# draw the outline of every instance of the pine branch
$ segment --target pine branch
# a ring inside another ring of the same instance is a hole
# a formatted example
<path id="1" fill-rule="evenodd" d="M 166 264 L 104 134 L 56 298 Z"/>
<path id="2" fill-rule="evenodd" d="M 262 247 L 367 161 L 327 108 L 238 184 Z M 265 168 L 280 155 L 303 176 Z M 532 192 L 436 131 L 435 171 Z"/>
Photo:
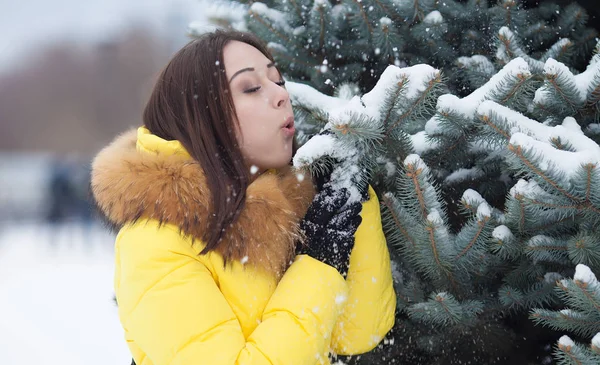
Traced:
<path id="1" fill-rule="evenodd" d="M 411 248 L 416 249 L 417 245 L 415 240 L 408 232 L 409 228 L 401 222 L 400 216 L 397 212 L 400 210 L 399 205 L 395 198 L 390 194 L 385 194 L 382 199 L 382 203 L 385 208 L 383 211 L 384 216 L 382 218 L 385 223 L 386 231 L 391 232 L 400 232 L 406 241 L 410 243 Z M 387 235 L 388 240 L 392 239 L 392 244 L 396 241 L 393 236 Z M 395 227 L 398 230 L 394 230 Z"/>
<path id="2" fill-rule="evenodd" d="M 367 39 L 372 39 L 373 33 L 373 29 L 371 24 L 370 19 L 365 9 L 363 1 L 359 0 L 343 0 L 347 3 L 350 4 L 352 8 L 357 11 L 349 14 L 351 22 L 359 29 L 361 28 L 361 25 L 364 26 L 367 31 Z"/>
<path id="3" fill-rule="evenodd" d="M 544 68 L 544 63 L 534 59 L 528 55 L 522 48 L 513 32 L 507 27 L 501 27 L 498 33 L 498 37 L 499 47 L 496 56 L 502 63 L 507 64 L 509 61 L 518 57 L 523 58 L 527 63 L 534 74 L 538 74 L 542 72 Z"/>
<path id="4" fill-rule="evenodd" d="M 477 226 L 478 228 L 474 235 L 465 248 L 457 255 L 455 257 L 456 261 L 462 257 L 474 247 L 480 236 L 482 236 L 484 231 L 487 227 L 487 223 L 489 222 L 491 217 L 489 216 L 484 216 L 482 220 L 478 220 L 477 222 Z"/>
<path id="5" fill-rule="evenodd" d="M 302 19 L 304 18 L 302 13 L 303 13 L 301 9 L 302 9 L 301 5 L 298 4 L 298 0 L 286 0 L 286 4 L 287 3 L 291 4 L 296 14 L 298 19 Z"/>
<path id="6" fill-rule="evenodd" d="M 260 25 L 266 29 L 272 34 L 276 35 L 284 44 L 292 44 L 290 38 L 285 34 L 281 32 L 274 27 L 272 22 L 263 17 L 262 14 L 267 7 L 260 3 L 254 3 L 248 10 L 248 17 L 254 21 L 258 22 Z"/>
<path id="7" fill-rule="evenodd" d="M 551 262 L 566 263 L 566 259 L 568 258 L 567 253 L 568 248 L 566 242 L 546 236 L 538 235 L 533 237 L 528 241 L 524 250 L 527 257 L 531 259 L 535 263 L 542 261 Z"/>
<path id="8" fill-rule="evenodd" d="M 389 132 L 390 128 L 388 127 L 390 118 L 394 112 L 396 112 L 401 102 L 405 100 L 399 97 L 405 92 L 408 82 L 408 74 L 402 74 L 397 82 L 396 86 L 390 94 L 386 96 L 386 98 L 383 103 L 385 112 L 383 119 L 383 124 L 386 131 L 386 136 Z"/>
<path id="9" fill-rule="evenodd" d="M 574 201 L 579 201 L 579 199 L 568 192 L 557 182 L 555 181 L 542 171 L 529 160 L 524 154 L 522 146 L 512 144 L 508 144 L 508 149 L 534 174 L 542 179 L 563 195 L 568 198 Z"/>
<path id="10" fill-rule="evenodd" d="M 414 191 L 418 201 L 422 218 L 426 218 L 429 213 L 426 206 L 424 197 L 420 183 L 418 177 L 423 172 L 423 168 L 418 168 L 417 164 L 409 163 L 406 167 L 406 176 L 412 180 Z"/>
<path id="11" fill-rule="evenodd" d="M 562 280 L 557 283 L 556 290 L 560 298 L 569 306 L 585 313 L 600 315 L 600 294 L 598 291 L 598 283 L 590 283 L 578 280 Z M 581 267 L 585 265 L 577 265 Z"/>
<path id="12" fill-rule="evenodd" d="M 412 102 L 410 106 L 403 114 L 399 116 L 396 122 L 387 128 L 386 132 L 389 133 L 390 130 L 395 128 L 405 120 L 412 115 L 416 113 L 417 114 L 421 111 L 425 111 L 432 107 L 432 105 L 437 95 L 436 91 L 440 90 L 442 83 L 442 77 L 440 72 L 436 72 L 431 79 L 428 80 L 426 84 L 426 89 L 420 93 L 419 97 Z"/>
<path id="13" fill-rule="evenodd" d="M 558 359 L 560 365 L 594 365 L 600 363 L 600 357 L 597 351 L 592 352 L 580 345 L 575 343 L 567 336 L 562 336 L 559 340 L 554 352 L 553 351 L 553 356 Z"/>
<path id="14" fill-rule="evenodd" d="M 497 227 L 496 227 L 492 233 L 493 240 L 491 242 L 490 247 L 490 251 L 494 254 L 500 257 L 505 260 L 513 260 L 519 258 L 522 253 L 522 247 L 517 241 L 515 237 L 507 226 L 502 225 Z"/>
<path id="15" fill-rule="evenodd" d="M 428 235 L 428 241 L 432 256 L 435 262 L 435 266 L 438 271 L 435 273 L 431 266 L 425 264 L 422 268 L 425 274 L 434 279 L 435 279 L 437 275 L 437 279 L 447 279 L 451 287 L 454 291 L 458 290 L 459 285 L 451 271 L 449 264 L 442 259 L 442 254 L 437 246 L 444 245 L 436 239 L 436 231 L 438 228 L 435 224 L 444 224 L 441 222 L 437 222 L 428 220 L 425 228 Z"/>
<path id="16" fill-rule="evenodd" d="M 559 65 L 552 60 L 548 60 L 547 63 L 544 74 L 546 80 L 545 84 L 546 88 L 539 89 L 543 92 L 558 96 L 560 105 L 566 104 L 568 108 L 565 112 L 572 116 L 583 104 L 583 100 L 581 100 L 581 94 L 572 90 L 577 90 L 573 74 L 564 67 L 553 67 Z M 540 104 L 546 101 L 556 106 L 555 102 L 549 98 L 542 99 L 536 94 L 536 99 L 533 103 Z"/>
<path id="17" fill-rule="evenodd" d="M 499 299 L 502 305 L 512 310 L 516 310 L 524 307 L 526 303 L 525 296 L 522 291 L 516 288 L 511 287 L 507 285 L 503 285 L 498 291 L 499 295 Z"/>
<path id="18" fill-rule="evenodd" d="M 584 337 L 591 337 L 600 330 L 600 318 L 593 318 L 583 313 L 567 309 L 559 311 L 553 311 L 538 309 L 534 309 L 530 317 L 535 323 L 549 327 L 557 331 L 568 331 Z"/>

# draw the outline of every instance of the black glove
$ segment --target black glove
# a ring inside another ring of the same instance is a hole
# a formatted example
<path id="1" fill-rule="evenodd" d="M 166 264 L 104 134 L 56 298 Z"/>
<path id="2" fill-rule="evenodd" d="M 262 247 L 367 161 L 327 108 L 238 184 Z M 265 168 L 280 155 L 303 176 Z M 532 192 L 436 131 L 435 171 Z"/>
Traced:
<path id="1" fill-rule="evenodd" d="M 348 270 L 350 253 L 354 245 L 354 235 L 363 218 L 359 215 L 362 209 L 362 204 L 358 202 L 345 205 L 350 195 L 346 188 L 336 191 L 330 185 L 326 185 L 315 197 L 304 218 L 300 223 L 300 227 L 306 238 L 307 245 L 299 245 L 296 254 L 306 254 L 337 269 L 340 274 L 345 278 Z"/>

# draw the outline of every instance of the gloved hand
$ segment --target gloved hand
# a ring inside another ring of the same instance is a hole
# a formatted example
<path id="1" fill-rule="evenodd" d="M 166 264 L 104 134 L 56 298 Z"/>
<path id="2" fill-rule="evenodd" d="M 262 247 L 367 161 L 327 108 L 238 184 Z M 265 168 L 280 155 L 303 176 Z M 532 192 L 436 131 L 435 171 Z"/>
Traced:
<path id="1" fill-rule="evenodd" d="M 360 214 L 362 207 L 361 203 L 357 202 L 345 205 L 350 195 L 346 188 L 335 191 L 328 183 L 315 197 L 308 209 L 306 215 L 300 223 L 300 227 L 306 238 L 306 245 L 298 245 L 296 254 L 306 254 L 337 269 L 340 274 L 345 278 L 348 271 L 350 253 L 354 245 L 354 234 L 362 221 Z"/>

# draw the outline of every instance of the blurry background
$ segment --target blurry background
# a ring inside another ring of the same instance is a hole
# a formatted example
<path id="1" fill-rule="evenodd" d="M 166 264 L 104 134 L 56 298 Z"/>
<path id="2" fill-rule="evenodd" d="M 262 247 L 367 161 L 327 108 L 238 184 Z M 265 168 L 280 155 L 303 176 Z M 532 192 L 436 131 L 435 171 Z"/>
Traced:
<path id="1" fill-rule="evenodd" d="M 186 29 L 191 21 L 205 22 L 203 11 L 207 6 L 199 0 L 55 0 L 51 1 L 33 0 L 14 1 L 2 0 L 0 21 L 0 365 L 41 364 L 125 365 L 130 363 L 112 294 L 113 261 L 112 254 L 114 237 L 93 217 L 88 201 L 89 164 L 95 154 L 119 133 L 141 124 L 141 112 L 156 76 L 174 52 L 187 42 Z M 597 0 L 578 0 L 592 15 L 589 26 L 600 27 L 600 12 Z"/>
<path id="2" fill-rule="evenodd" d="M 112 254 L 114 237 L 94 218 L 88 202 L 89 165 L 94 155 L 120 132 L 141 125 L 141 111 L 157 74 L 173 53 L 187 42 L 186 30 L 190 21 L 203 21 L 202 2 L 195 0 L 93 0 L 13 1 L 3 0 L 0 15 L 0 166 L 0 365 L 30 364 L 61 365 L 129 364 L 131 360 L 124 341 L 112 293 L 113 262 Z"/>

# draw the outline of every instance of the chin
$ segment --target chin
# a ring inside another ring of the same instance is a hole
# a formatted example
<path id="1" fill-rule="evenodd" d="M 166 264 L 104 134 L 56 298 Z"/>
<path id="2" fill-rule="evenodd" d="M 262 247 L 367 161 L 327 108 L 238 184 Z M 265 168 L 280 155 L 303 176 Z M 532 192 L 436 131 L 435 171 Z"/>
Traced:
<path id="1" fill-rule="evenodd" d="M 292 156 L 290 155 L 289 157 L 283 158 L 277 161 L 274 161 L 271 168 L 275 169 L 279 169 L 284 167 L 290 165 L 292 161 Z"/>

